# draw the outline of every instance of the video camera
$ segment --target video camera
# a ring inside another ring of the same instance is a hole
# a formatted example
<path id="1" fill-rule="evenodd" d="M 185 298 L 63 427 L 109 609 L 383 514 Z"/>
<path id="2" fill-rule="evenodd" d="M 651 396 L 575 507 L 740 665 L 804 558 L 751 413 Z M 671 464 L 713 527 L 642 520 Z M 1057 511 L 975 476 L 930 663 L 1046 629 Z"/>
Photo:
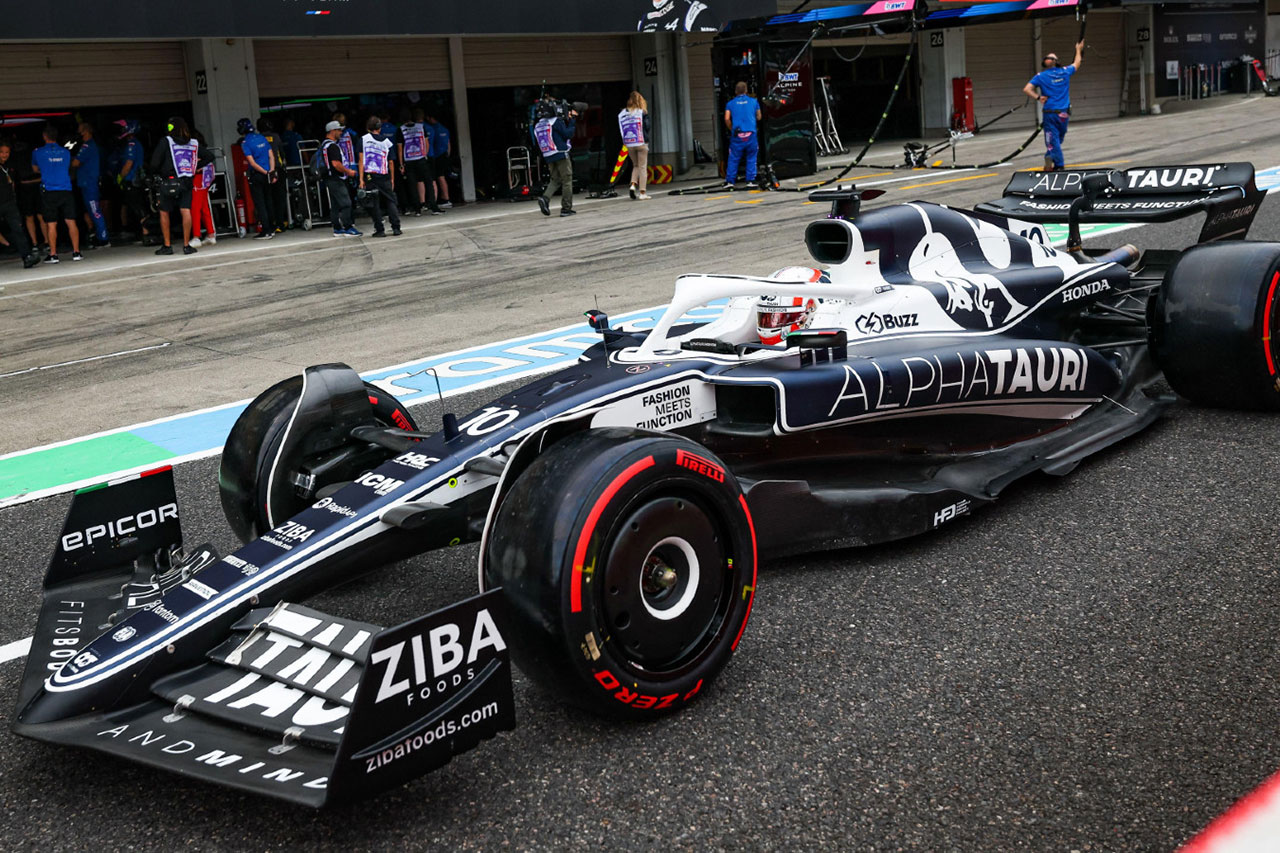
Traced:
<path id="1" fill-rule="evenodd" d="M 584 102 L 575 102 L 571 103 L 565 100 L 546 96 L 535 103 L 534 110 L 535 120 L 550 118 L 568 119 L 571 109 L 581 114 L 586 111 L 589 105 Z"/>

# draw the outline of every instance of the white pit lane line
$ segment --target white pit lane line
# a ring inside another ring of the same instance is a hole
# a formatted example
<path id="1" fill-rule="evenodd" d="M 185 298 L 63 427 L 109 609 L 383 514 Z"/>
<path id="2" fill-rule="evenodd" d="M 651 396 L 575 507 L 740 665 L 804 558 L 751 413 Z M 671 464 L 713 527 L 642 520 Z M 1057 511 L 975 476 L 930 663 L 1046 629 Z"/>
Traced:
<path id="1" fill-rule="evenodd" d="M 20 659 L 26 657 L 30 650 L 33 641 L 33 637 L 26 637 L 26 638 L 12 642 L 0 647 L 0 664 L 13 660 Z"/>
<path id="2" fill-rule="evenodd" d="M 33 637 L 28 637 L 0 646 L 0 665 L 12 660 L 24 658 L 29 652 Z M 1280 166 L 1274 166 L 1266 169 L 1256 170 L 1256 174 L 1261 178 L 1266 178 L 1263 189 L 1268 195 L 1280 188 L 1280 184 L 1271 187 L 1271 182 L 1280 176 Z M 216 451 L 192 455 L 168 460 L 166 464 L 176 465 L 185 462 L 216 455 Z M 1140 227 L 1148 223 L 1129 223 L 1122 227 L 1110 230 L 1109 234 Z M 465 390 L 478 390 L 486 386 L 484 382 Z M 506 342 L 497 342 L 492 346 L 500 346 Z M 498 214 L 487 218 L 494 218 L 507 214 Z M 883 183 L 897 182 L 897 178 Z"/>

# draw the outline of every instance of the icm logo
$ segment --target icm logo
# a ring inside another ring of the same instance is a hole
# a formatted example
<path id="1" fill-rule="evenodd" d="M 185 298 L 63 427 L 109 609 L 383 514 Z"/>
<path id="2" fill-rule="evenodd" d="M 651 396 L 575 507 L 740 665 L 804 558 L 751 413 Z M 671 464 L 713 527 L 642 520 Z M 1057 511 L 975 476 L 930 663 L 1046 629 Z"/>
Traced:
<path id="1" fill-rule="evenodd" d="M 356 483 L 370 488 L 379 496 L 385 496 L 404 485 L 404 481 L 387 477 L 378 473 L 369 472 L 357 479 Z"/>
<path id="2" fill-rule="evenodd" d="M 153 527 L 166 521 L 178 519 L 178 509 L 176 503 L 171 502 L 155 509 L 149 509 L 103 524 L 93 525 L 84 530 L 65 534 L 60 540 L 63 551 L 71 551 L 89 545 L 100 539 L 111 539 L 135 533 L 147 528 Z"/>

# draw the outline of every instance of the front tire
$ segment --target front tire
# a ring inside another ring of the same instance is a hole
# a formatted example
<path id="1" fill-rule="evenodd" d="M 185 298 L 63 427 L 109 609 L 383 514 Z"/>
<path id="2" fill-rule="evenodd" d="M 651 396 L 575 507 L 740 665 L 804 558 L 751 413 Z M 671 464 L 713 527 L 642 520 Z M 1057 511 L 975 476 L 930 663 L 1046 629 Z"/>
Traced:
<path id="1" fill-rule="evenodd" d="M 562 700 L 610 718 L 642 719 L 677 710 L 695 698 L 725 666 L 745 628 L 754 595 L 756 568 L 754 529 L 742 490 L 722 462 L 696 443 L 670 436 L 619 429 L 598 429 L 576 433 L 556 443 L 521 474 L 499 508 L 486 549 L 486 583 L 502 587 L 510 605 L 513 659 L 540 685 Z"/>
<path id="2" fill-rule="evenodd" d="M 309 502 L 291 489 L 268 493 L 268 473 L 302 393 L 303 381 L 302 376 L 293 376 L 275 384 L 256 397 L 236 420 L 225 444 L 219 471 L 219 489 L 224 515 L 241 542 L 247 542 L 272 528 L 271 518 L 277 523 L 301 511 Z M 410 430 L 418 429 L 406 408 L 394 397 L 367 381 L 365 387 L 374 419 L 379 425 Z M 362 472 L 351 471 L 352 478 Z"/>
<path id="3" fill-rule="evenodd" d="M 1150 309 L 1150 346 L 1170 385 L 1178 394 L 1200 405 L 1245 410 L 1280 410 L 1280 349 L 1275 340 L 1280 319 L 1280 244 L 1259 242 L 1226 242 L 1198 245 L 1183 252 L 1168 271 Z"/>

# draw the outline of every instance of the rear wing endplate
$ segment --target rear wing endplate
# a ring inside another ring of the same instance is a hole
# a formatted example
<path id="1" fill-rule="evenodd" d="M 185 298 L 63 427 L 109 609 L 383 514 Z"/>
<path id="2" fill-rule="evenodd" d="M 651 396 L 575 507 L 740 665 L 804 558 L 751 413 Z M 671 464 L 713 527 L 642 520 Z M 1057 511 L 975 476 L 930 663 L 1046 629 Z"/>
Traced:
<path id="1" fill-rule="evenodd" d="M 1167 222 L 1203 212 L 1207 215 L 1197 242 L 1244 238 L 1266 193 L 1257 188 L 1253 164 L 1246 162 L 1143 167 L 1120 170 L 1096 169 L 1014 173 L 1001 199 L 976 205 L 975 211 L 1030 222 L 1067 222 L 1071 203 L 1082 195 L 1081 182 L 1090 175 L 1111 174 L 1113 187 L 1095 202 L 1092 209 L 1080 212 L 1080 223 L 1126 222 L 1141 223 Z"/>

